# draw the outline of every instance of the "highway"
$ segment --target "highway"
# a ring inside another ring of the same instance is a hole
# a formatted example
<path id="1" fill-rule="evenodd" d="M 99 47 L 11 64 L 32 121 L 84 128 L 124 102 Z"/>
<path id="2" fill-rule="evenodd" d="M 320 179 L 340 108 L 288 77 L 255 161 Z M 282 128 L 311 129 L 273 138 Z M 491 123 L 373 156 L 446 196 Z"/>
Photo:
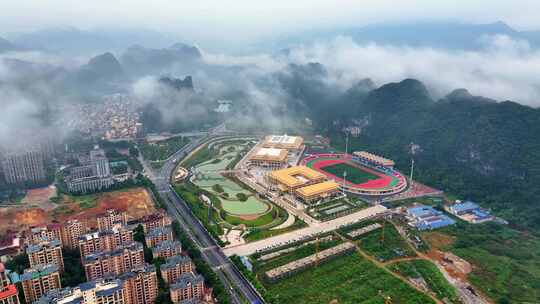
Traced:
<path id="1" fill-rule="evenodd" d="M 170 178 L 177 163 L 204 142 L 225 132 L 223 126 L 219 126 L 209 132 L 207 136 L 203 137 L 192 142 L 185 146 L 167 159 L 164 165 L 159 171 L 147 172 L 148 177 L 152 180 L 163 199 L 169 214 L 172 218 L 178 220 L 185 232 L 200 250 L 203 258 L 206 262 L 216 273 L 231 296 L 232 303 L 245 303 L 245 298 L 250 303 L 265 303 L 257 291 L 232 263 L 208 232 L 191 211 L 185 201 L 177 195 L 170 184 Z M 144 168 L 150 169 L 148 165 Z"/>

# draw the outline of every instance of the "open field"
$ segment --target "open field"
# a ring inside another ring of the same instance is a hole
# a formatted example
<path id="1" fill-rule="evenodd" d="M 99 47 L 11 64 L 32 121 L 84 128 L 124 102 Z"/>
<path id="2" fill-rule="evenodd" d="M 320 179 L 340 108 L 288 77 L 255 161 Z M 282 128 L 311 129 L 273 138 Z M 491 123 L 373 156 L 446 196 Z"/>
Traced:
<path id="1" fill-rule="evenodd" d="M 435 236 L 431 233 L 423 233 L 423 237 L 429 242 L 432 247 L 437 247 L 443 250 L 448 250 L 472 264 L 472 271 L 468 276 L 469 281 L 478 289 L 491 298 L 500 303 L 540 303 L 540 253 L 540 237 L 493 223 L 487 223 L 475 225 L 464 223 L 460 221 L 456 225 L 439 230 L 438 232 L 447 237 Z"/>
<path id="2" fill-rule="evenodd" d="M 359 246 L 368 254 L 372 256 L 378 260 L 383 262 L 398 258 L 415 256 L 414 252 L 408 244 L 400 235 L 393 225 L 386 223 L 383 228 L 380 228 L 362 235 L 357 238 Z M 365 222 L 363 226 L 366 226 L 372 222 Z M 382 238 L 384 233 L 384 241 Z"/>
<path id="3" fill-rule="evenodd" d="M 285 303 L 310 304 L 316 303 L 327 304 L 336 299 L 340 304 L 378 303 L 383 304 L 384 300 L 380 294 L 392 297 L 392 303 L 411 304 L 425 304 L 434 303 L 432 299 L 416 290 L 367 260 L 353 253 L 323 263 L 317 267 L 297 274 L 266 286 L 269 293 L 277 299 L 277 303 Z"/>
<path id="4" fill-rule="evenodd" d="M 437 267 L 429 261 L 425 260 L 413 260 L 409 261 L 399 262 L 388 266 L 389 269 L 406 277 L 426 287 L 431 291 L 435 293 L 438 299 L 448 301 L 451 303 L 461 303 L 458 297 L 455 289 L 444 277 Z"/>
<path id="5" fill-rule="evenodd" d="M 343 177 L 346 171 L 346 180 L 354 184 L 361 184 L 367 182 L 371 180 L 379 179 L 380 177 L 376 175 L 369 172 L 365 171 L 358 167 L 345 163 L 340 163 L 331 165 L 320 168 L 329 173 L 339 177 Z"/>

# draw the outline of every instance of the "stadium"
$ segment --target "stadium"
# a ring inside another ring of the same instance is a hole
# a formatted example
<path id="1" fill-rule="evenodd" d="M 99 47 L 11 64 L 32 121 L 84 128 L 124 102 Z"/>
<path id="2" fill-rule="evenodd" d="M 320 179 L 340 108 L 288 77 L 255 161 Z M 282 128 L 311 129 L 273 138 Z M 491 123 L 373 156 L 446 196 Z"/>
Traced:
<path id="1" fill-rule="evenodd" d="M 404 191 L 407 187 L 407 179 L 393 168 L 394 162 L 388 159 L 363 151 L 361 152 L 354 152 L 353 155 L 347 154 L 311 154 L 302 160 L 302 164 L 306 166 L 322 173 L 339 184 L 344 191 L 354 194 L 370 196 L 384 196 L 396 194 Z"/>

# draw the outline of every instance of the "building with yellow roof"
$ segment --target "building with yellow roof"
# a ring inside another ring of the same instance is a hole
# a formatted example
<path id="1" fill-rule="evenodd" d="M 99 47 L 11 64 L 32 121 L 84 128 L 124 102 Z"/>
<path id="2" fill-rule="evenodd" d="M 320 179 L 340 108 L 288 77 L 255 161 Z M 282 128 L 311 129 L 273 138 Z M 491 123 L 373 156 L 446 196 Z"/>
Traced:
<path id="1" fill-rule="evenodd" d="M 305 203 L 312 203 L 312 202 L 331 197 L 339 192 L 339 185 L 332 181 L 328 181 L 325 175 L 313 169 L 303 166 L 296 166 L 288 168 L 274 171 L 268 173 L 267 178 L 270 184 L 276 189 L 283 193 L 288 193 L 294 195 L 296 198 Z"/>
<path id="2" fill-rule="evenodd" d="M 273 171 L 268 174 L 268 180 L 272 183 L 276 185 L 283 192 L 290 192 L 298 188 L 322 182 L 326 180 L 325 175 L 317 171 L 312 169 L 305 166 L 295 166 L 289 168 Z"/>
<path id="3" fill-rule="evenodd" d="M 339 186 L 336 182 L 332 181 L 326 181 L 324 182 L 315 184 L 299 188 L 295 190 L 295 194 L 305 203 L 310 203 L 318 200 L 327 198 L 339 193 Z"/>
<path id="4" fill-rule="evenodd" d="M 259 147 L 254 149 L 249 156 L 249 161 L 250 165 L 271 168 L 280 168 L 284 167 L 287 163 L 288 157 L 288 152 L 286 149 L 270 148 Z"/>
<path id="5" fill-rule="evenodd" d="M 295 151 L 301 150 L 303 146 L 304 141 L 302 137 L 297 136 L 279 135 L 269 135 L 263 140 L 262 146 L 266 148 L 272 148 L 285 149 Z"/>

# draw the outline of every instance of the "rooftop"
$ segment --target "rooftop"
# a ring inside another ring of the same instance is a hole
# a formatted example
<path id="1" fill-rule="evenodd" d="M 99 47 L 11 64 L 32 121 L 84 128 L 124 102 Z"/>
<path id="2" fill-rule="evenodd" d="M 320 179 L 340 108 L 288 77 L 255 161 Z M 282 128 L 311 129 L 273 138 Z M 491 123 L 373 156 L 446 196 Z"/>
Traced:
<path id="1" fill-rule="evenodd" d="M 324 182 L 315 184 L 300 188 L 296 190 L 297 193 L 302 196 L 306 197 L 325 194 L 331 191 L 339 190 L 339 186 L 336 182 L 332 181 L 326 181 Z"/>
<path id="2" fill-rule="evenodd" d="M 32 268 L 26 269 L 25 269 L 23 274 L 20 277 L 21 281 L 25 281 L 40 278 L 40 277 L 48 275 L 58 271 L 59 269 L 57 265 L 53 264 L 41 264 L 43 265 L 38 265 Z"/>
<path id="3" fill-rule="evenodd" d="M 283 162 L 287 160 L 288 152 L 286 149 L 270 148 L 257 148 L 250 156 L 251 161 L 252 160 L 260 160 L 279 161 Z"/>
<path id="4" fill-rule="evenodd" d="M 352 154 L 358 157 L 363 158 L 376 163 L 381 164 L 385 166 L 394 166 L 394 161 L 377 155 L 364 151 L 357 151 Z"/>
<path id="5" fill-rule="evenodd" d="M 165 263 L 160 266 L 160 269 L 167 269 L 174 268 L 175 266 L 180 264 L 191 263 L 191 260 L 189 256 L 179 255 L 175 256 L 173 256 L 168 258 Z"/>
<path id="6" fill-rule="evenodd" d="M 312 180 L 325 179 L 325 175 L 317 171 L 307 167 L 303 166 L 294 166 L 296 167 L 285 168 L 287 169 L 276 170 L 269 173 L 270 177 L 276 180 L 280 183 L 285 185 L 288 187 L 297 187 L 306 184 Z"/>
<path id="7" fill-rule="evenodd" d="M 202 276 L 198 274 L 196 275 L 190 272 L 186 273 L 181 274 L 176 282 L 170 285 L 170 289 L 172 290 L 181 288 L 185 288 L 191 285 L 194 285 L 199 283 L 204 282 L 204 280 Z"/>
<path id="8" fill-rule="evenodd" d="M 270 147 L 279 148 L 289 148 L 296 149 L 300 148 L 303 143 L 303 138 L 298 136 L 278 135 L 270 135 L 266 137 L 263 143 L 264 148 L 265 147 L 272 148 Z"/>

